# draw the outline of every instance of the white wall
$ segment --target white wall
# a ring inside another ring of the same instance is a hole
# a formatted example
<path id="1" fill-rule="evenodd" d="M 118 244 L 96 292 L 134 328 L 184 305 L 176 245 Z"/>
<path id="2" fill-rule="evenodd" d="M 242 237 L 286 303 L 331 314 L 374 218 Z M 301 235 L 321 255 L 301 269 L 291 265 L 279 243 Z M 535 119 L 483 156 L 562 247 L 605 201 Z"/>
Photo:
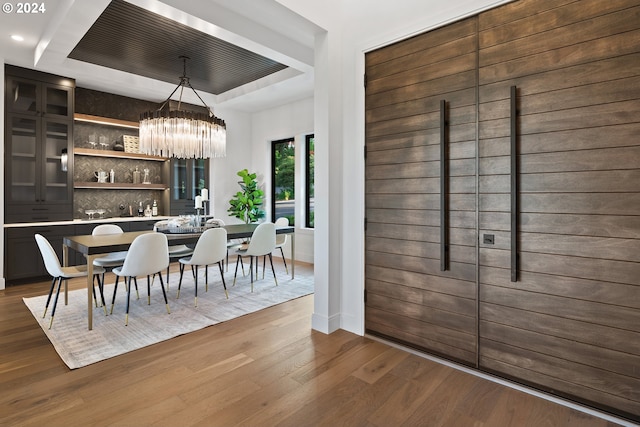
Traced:
<path id="1" fill-rule="evenodd" d="M 224 220 L 226 224 L 241 223 L 239 219 L 227 215 L 230 199 L 240 188 L 238 184 L 239 177 L 235 174 L 240 170 L 246 168 L 258 174 L 258 180 L 267 196 L 264 207 L 267 212 L 267 219 L 271 214 L 271 201 L 269 197 L 271 190 L 271 154 L 270 149 L 271 141 L 294 137 L 296 141 L 296 157 L 299 161 L 304 155 L 302 143 L 306 134 L 314 133 L 313 116 L 313 97 L 279 107 L 262 111 L 254 114 L 242 113 L 231 110 L 226 111 L 216 109 L 216 115 L 224 119 L 227 125 L 227 157 L 222 159 L 212 159 L 211 164 L 211 178 L 210 191 L 214 216 Z M 303 228 L 299 222 L 296 226 L 295 236 L 296 260 L 314 263 L 313 240 L 314 230 Z M 302 204 L 303 196 L 300 186 L 296 188 L 296 218 L 302 218 Z M 297 164 L 296 171 L 296 182 L 303 182 L 303 169 Z M 289 255 L 290 247 L 285 247 L 285 257 Z"/>
<path id="2" fill-rule="evenodd" d="M 238 218 L 228 216 L 229 201 L 236 192 L 240 190 L 238 183 L 240 179 L 235 173 L 245 168 L 252 169 L 251 115 L 233 110 L 224 111 L 220 109 L 215 109 L 215 114 L 226 122 L 227 132 L 226 157 L 210 160 L 210 210 L 216 217 L 221 219 L 227 224 L 242 223 Z"/>
<path id="3" fill-rule="evenodd" d="M 301 161 L 305 154 L 303 148 L 305 135 L 314 133 L 313 98 L 306 99 L 275 108 L 262 111 L 253 115 L 251 120 L 252 134 L 253 171 L 258 173 L 266 194 L 265 207 L 267 218 L 271 218 L 271 150 L 271 142 L 277 140 L 293 137 L 295 138 L 296 172 L 296 184 L 304 182 L 304 172 Z M 314 263 L 313 255 L 314 230 L 303 227 L 303 207 L 304 193 L 301 185 L 297 185 L 295 197 L 296 201 L 296 218 L 300 218 L 295 225 L 295 236 L 296 260 Z M 289 248 L 285 248 L 285 257 L 289 252 Z"/>

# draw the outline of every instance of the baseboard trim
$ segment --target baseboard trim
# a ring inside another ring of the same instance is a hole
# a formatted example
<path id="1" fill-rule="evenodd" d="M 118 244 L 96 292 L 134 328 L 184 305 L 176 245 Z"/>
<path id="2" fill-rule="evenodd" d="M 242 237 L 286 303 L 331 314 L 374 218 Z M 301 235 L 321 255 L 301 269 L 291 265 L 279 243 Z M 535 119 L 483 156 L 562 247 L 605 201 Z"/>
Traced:
<path id="1" fill-rule="evenodd" d="M 315 313 L 312 316 L 312 329 L 327 334 L 334 332 L 340 328 L 340 315 L 335 315 L 328 317 L 319 315 Z"/>

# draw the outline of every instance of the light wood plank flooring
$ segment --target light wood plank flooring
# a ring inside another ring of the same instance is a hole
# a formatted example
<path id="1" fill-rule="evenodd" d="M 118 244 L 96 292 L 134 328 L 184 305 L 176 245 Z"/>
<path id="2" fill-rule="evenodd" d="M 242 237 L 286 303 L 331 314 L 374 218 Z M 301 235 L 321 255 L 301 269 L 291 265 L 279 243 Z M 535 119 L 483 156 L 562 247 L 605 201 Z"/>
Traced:
<path id="1" fill-rule="evenodd" d="M 9 287 L 0 294 L 0 426 L 391 426 L 561 426 L 600 427 L 614 424 L 434 362 L 365 337 L 361 337 L 341 330 L 329 335 L 312 331 L 310 319 L 313 308 L 313 296 L 305 297 L 83 368 L 71 371 L 63 363 L 22 302 L 22 298 L 47 293 L 49 282 Z M 70 281 L 71 288 L 83 287 L 83 281 Z"/>

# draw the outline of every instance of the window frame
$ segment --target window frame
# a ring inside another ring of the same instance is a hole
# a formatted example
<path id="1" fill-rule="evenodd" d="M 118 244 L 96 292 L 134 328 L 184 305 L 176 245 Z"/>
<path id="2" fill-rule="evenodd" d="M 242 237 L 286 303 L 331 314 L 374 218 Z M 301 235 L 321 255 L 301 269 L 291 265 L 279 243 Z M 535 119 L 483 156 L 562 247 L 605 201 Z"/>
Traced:
<path id="1" fill-rule="evenodd" d="M 276 215 L 276 172 L 275 168 L 276 162 L 276 147 L 278 144 L 291 143 L 295 145 L 295 137 L 283 138 L 285 139 L 275 140 L 271 141 L 271 190 L 270 194 L 271 198 L 271 221 L 275 222 L 277 218 Z M 294 202 L 295 200 L 295 167 L 294 169 Z M 294 209 L 294 222 L 295 220 L 295 207 Z M 295 153 L 294 156 L 295 159 Z"/>
<path id="2" fill-rule="evenodd" d="M 311 190 L 311 185 L 315 185 L 314 177 L 311 173 L 310 160 L 311 156 L 311 142 L 313 142 L 315 150 L 315 141 L 314 134 L 313 133 L 305 135 L 305 149 L 304 166 L 305 170 L 304 174 L 305 178 L 304 187 L 305 191 L 304 198 L 304 209 L 305 227 L 313 229 L 315 224 L 315 215 L 313 223 L 311 221 L 311 196 L 310 198 Z M 314 165 L 315 167 L 315 160 Z"/>

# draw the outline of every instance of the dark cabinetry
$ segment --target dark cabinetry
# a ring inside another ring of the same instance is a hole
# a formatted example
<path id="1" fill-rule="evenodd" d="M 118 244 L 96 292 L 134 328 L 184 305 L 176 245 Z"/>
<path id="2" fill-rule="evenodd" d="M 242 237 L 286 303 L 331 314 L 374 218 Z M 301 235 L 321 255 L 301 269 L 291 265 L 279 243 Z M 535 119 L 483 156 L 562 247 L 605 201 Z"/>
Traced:
<path id="1" fill-rule="evenodd" d="M 133 232 L 138 231 L 153 230 L 154 224 L 159 220 L 157 219 L 151 219 L 153 220 L 136 221 L 132 221 L 127 224 L 129 229 L 124 231 L 129 231 Z"/>
<path id="2" fill-rule="evenodd" d="M 74 84 L 72 80 L 14 67 L 6 66 L 5 166 L 5 222 L 27 222 L 71 219 L 73 206 L 72 179 L 72 162 L 63 168 L 63 156 L 72 153 L 73 118 L 73 98 Z"/>
<path id="3" fill-rule="evenodd" d="M 8 281 L 14 283 L 47 277 L 48 275 L 34 237 L 35 234 L 41 234 L 47 238 L 56 251 L 62 263 L 62 241 L 64 236 L 91 234 L 97 223 L 88 223 L 83 223 L 64 225 L 11 227 L 6 229 L 5 238 L 5 276 Z M 152 230 L 157 218 L 148 220 L 135 220 L 117 223 L 125 232 L 134 231 Z M 86 263 L 84 256 L 76 251 L 69 250 L 70 265 L 80 265 Z"/>
<path id="4" fill-rule="evenodd" d="M 64 226 L 46 226 L 11 228 L 7 228 L 5 234 L 6 261 L 5 266 L 5 275 L 7 280 L 22 280 L 47 276 L 47 273 L 34 237 L 35 234 L 41 234 L 47 238 L 55 250 L 60 260 L 62 260 L 62 240 L 65 235 L 70 235 L 75 234 L 75 225 L 66 225 Z"/>
<path id="5" fill-rule="evenodd" d="M 194 213 L 195 197 L 201 193 L 202 188 L 208 188 L 209 175 L 208 171 L 209 167 L 209 161 L 204 159 L 171 159 L 171 190 L 170 211 L 171 215 L 190 214 Z"/>

